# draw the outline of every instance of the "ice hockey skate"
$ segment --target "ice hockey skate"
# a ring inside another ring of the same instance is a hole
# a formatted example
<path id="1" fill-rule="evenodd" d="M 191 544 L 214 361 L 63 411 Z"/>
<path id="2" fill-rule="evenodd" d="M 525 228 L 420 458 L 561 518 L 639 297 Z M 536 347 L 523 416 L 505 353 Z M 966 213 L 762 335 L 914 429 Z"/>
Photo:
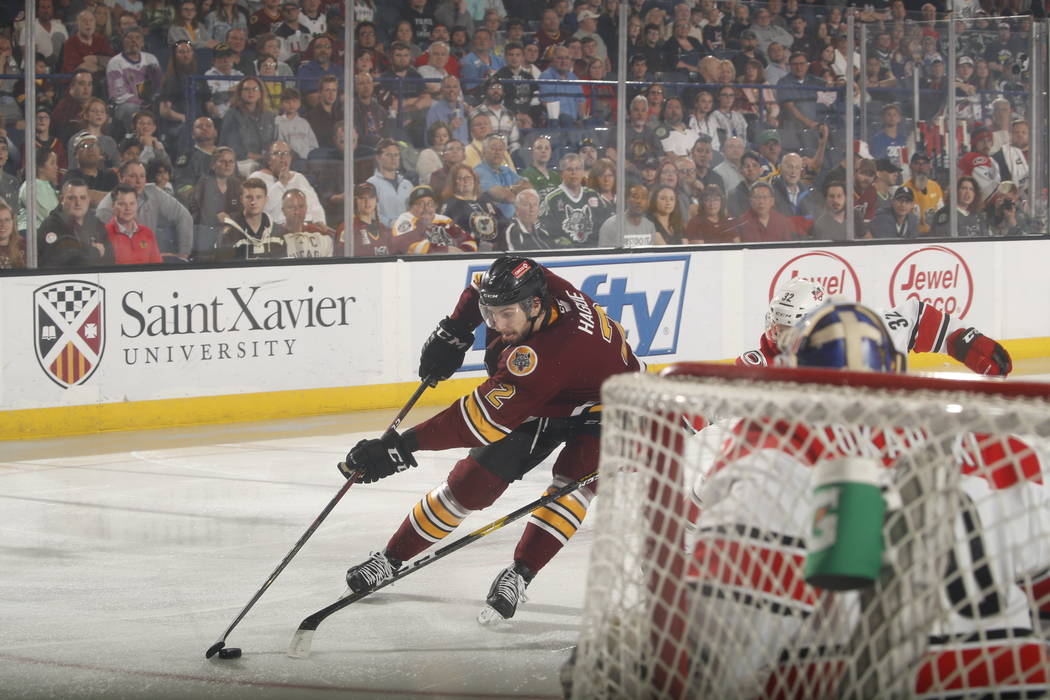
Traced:
<path id="1" fill-rule="evenodd" d="M 486 599 L 487 606 L 481 610 L 478 616 L 478 622 L 483 625 L 493 625 L 512 618 L 516 611 L 518 604 L 526 601 L 525 590 L 533 575 L 526 567 L 514 564 L 501 571 L 493 582 Z"/>
<path id="2" fill-rule="evenodd" d="M 346 576 L 347 585 L 353 593 L 362 593 L 373 589 L 392 578 L 402 566 L 401 562 L 390 558 L 383 552 L 374 552 L 370 558 L 359 564 L 348 569 Z"/>

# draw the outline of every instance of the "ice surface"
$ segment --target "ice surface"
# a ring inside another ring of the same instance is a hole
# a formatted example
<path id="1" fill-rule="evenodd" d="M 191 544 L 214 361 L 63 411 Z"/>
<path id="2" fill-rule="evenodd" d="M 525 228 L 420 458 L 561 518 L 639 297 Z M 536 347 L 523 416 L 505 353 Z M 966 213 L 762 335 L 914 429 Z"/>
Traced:
<path id="1" fill-rule="evenodd" d="M 558 671 L 576 638 L 591 534 L 586 525 L 529 587 L 529 600 L 505 628 L 483 628 L 475 621 L 493 577 L 509 563 L 525 518 L 496 532 L 379 593 L 330 617 L 318 630 L 309 659 L 293 661 L 284 654 L 300 619 L 339 597 L 346 568 L 383 545 L 417 499 L 442 481 L 461 451 L 421 454 L 420 467 L 377 484 L 355 486 L 226 641 L 245 650 L 240 660 L 204 660 L 204 651 L 215 642 L 342 484 L 334 465 L 357 440 L 378 434 L 370 425 L 346 433 L 344 417 L 249 425 L 146 432 L 3 445 L 0 470 L 0 698 L 299 698 L 303 697 L 404 698 L 560 698 Z M 549 460 L 511 488 L 494 506 L 467 519 L 454 537 L 471 531 L 542 495 L 551 478 Z"/>

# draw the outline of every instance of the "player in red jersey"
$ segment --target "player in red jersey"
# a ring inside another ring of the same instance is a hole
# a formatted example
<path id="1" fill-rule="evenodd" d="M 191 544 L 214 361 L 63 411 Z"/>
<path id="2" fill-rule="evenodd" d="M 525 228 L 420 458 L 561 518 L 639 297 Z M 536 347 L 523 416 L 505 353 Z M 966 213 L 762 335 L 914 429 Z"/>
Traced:
<path id="1" fill-rule="evenodd" d="M 401 565 L 451 533 L 470 512 L 490 506 L 510 485 L 563 445 L 553 468 L 552 490 L 593 472 L 598 468 L 601 382 L 613 375 L 642 369 L 620 326 L 594 301 L 565 280 L 528 258 L 504 255 L 463 291 L 453 313 L 441 321 L 422 349 L 420 377 L 444 380 L 459 368 L 474 339 L 472 330 L 484 321 L 487 326 L 486 365 L 490 378 L 444 411 L 400 435 L 393 431 L 355 446 L 341 467 L 347 477 L 359 470 L 366 484 L 416 465 L 414 451 L 471 447 L 469 455 L 455 465 L 445 482 L 430 492 L 414 507 L 383 549 L 347 571 L 347 584 L 355 592 L 371 589 L 394 575 Z M 513 563 L 496 576 L 479 619 L 483 623 L 512 617 L 531 579 L 566 544 L 582 522 L 595 488 L 590 484 L 534 512 L 515 550 Z"/>
<path id="2" fill-rule="evenodd" d="M 921 353 L 930 352 L 945 352 L 978 374 L 1004 376 L 1012 372 L 1012 361 L 1007 350 L 999 343 L 930 304 L 909 298 L 905 303 L 891 310 L 878 312 L 888 329 L 896 350 L 905 355 L 910 351 Z M 765 318 L 766 328 L 760 340 L 759 348 L 745 352 L 736 359 L 736 365 L 770 366 L 779 353 L 777 338 L 780 332 L 795 325 L 807 312 L 825 302 L 829 296 L 819 285 L 806 279 L 795 278 L 779 289 L 771 302 Z"/>

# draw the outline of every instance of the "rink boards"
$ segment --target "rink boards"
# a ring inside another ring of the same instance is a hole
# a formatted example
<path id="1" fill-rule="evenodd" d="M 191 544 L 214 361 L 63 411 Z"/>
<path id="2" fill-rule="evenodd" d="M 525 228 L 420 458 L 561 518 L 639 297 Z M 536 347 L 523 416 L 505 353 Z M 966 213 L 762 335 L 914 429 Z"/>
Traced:
<path id="1" fill-rule="evenodd" d="M 0 439 L 293 416 L 401 405 L 415 377 L 419 350 L 438 320 L 449 313 L 473 273 L 486 269 L 491 257 L 453 257 L 382 262 L 324 260 L 314 264 L 33 275 L 0 278 L 0 404 L 3 408 Z M 1015 358 L 1050 355 L 1050 281 L 1044 260 L 1050 259 L 1050 240 L 1019 240 L 964 243 L 874 243 L 817 247 L 705 248 L 630 254 L 604 252 L 538 257 L 604 306 L 627 330 L 636 352 L 651 366 L 682 360 L 725 360 L 756 346 L 771 292 L 793 276 L 819 280 L 827 290 L 881 308 L 899 305 L 911 295 L 932 303 L 1005 342 Z M 426 394 L 424 403 L 446 403 L 481 377 L 481 333 L 458 376 Z M 938 355 L 916 366 L 940 366 L 951 361 Z"/>

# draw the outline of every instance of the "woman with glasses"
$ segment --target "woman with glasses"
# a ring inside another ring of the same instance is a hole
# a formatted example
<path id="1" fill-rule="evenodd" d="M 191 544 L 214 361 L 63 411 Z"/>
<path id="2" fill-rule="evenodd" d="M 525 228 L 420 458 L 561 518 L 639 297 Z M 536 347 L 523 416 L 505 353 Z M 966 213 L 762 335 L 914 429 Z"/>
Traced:
<path id="1" fill-rule="evenodd" d="M 267 106 L 262 81 L 255 77 L 246 77 L 237 84 L 230 107 L 223 120 L 219 141 L 220 145 L 228 146 L 233 149 L 238 160 L 238 169 L 245 178 L 258 167 L 270 144 L 276 140 L 276 130 L 275 115 Z"/>
<path id="2" fill-rule="evenodd" d="M 481 195 L 479 177 L 473 169 L 464 164 L 459 164 L 452 169 L 441 194 L 443 203 L 438 212 L 449 218 L 458 226 L 479 241 L 480 250 L 492 250 L 494 241 L 501 236 L 506 227 L 506 223 L 497 207 L 488 198 Z"/>
<path id="3" fill-rule="evenodd" d="M 432 174 L 443 167 L 441 154 L 452 137 L 448 124 L 443 121 L 436 121 L 427 129 L 427 139 L 428 147 L 419 153 L 416 166 L 419 183 L 430 183 Z"/>
<path id="4" fill-rule="evenodd" d="M 746 142 L 748 122 L 743 112 L 738 107 L 738 89 L 732 85 L 724 85 L 719 88 L 717 95 L 717 103 L 718 107 L 712 114 L 713 118 L 716 123 L 720 142 L 724 143 L 728 138 L 736 137 L 742 139 Z"/>
<path id="5" fill-rule="evenodd" d="M 214 37 L 206 26 L 202 23 L 197 4 L 195 0 L 183 0 L 179 3 L 174 22 L 168 29 L 167 37 L 168 45 L 177 46 L 179 42 L 184 41 L 199 47 L 212 48 L 219 43 Z"/>

